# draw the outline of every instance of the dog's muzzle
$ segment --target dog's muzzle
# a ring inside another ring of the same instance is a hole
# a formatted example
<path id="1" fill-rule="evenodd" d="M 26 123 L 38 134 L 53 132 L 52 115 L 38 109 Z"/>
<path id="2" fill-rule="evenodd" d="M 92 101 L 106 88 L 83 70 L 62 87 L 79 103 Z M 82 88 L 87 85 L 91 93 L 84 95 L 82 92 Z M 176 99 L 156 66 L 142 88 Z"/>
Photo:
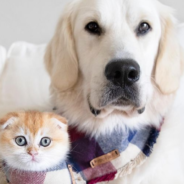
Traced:
<path id="1" fill-rule="evenodd" d="M 114 105 L 122 106 L 132 105 L 136 107 L 139 107 L 140 102 L 139 101 L 139 89 L 137 83 L 139 81 L 140 75 L 140 68 L 138 64 L 138 63 L 131 59 L 126 59 L 124 60 L 114 60 L 108 63 L 105 69 L 104 73 L 106 78 L 108 82 L 108 85 L 106 86 L 106 90 L 102 99 L 101 104 L 102 106 L 106 106 L 107 104 L 111 103 Z"/>
<path id="2" fill-rule="evenodd" d="M 125 59 L 127 60 L 114 60 L 108 63 L 105 69 L 105 70 L 104 74 L 108 82 L 101 97 L 99 105 L 99 109 L 103 109 L 107 106 L 114 106 L 119 107 L 132 106 L 136 108 L 138 113 L 138 114 L 142 114 L 144 112 L 145 108 L 146 107 L 140 107 L 139 92 L 139 88 L 137 84 L 140 78 L 140 68 L 138 64 L 138 63 L 133 60 L 129 59 Z M 89 106 L 92 113 L 96 116 L 98 116 L 101 112 L 101 110 L 94 109 L 89 100 L 88 98 L 89 102 Z"/>

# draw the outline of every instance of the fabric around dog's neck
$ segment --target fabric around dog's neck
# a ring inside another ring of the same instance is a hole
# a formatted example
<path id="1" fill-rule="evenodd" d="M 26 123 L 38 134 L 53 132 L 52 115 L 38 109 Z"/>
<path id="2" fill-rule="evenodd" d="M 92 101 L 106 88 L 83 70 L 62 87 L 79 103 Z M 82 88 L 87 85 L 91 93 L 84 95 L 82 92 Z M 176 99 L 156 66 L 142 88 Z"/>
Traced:
<path id="1" fill-rule="evenodd" d="M 128 129 L 124 130 L 124 131 L 119 129 L 115 130 L 109 135 L 101 135 L 96 139 L 81 133 L 80 133 L 75 129 L 70 129 L 70 136 L 72 144 L 72 148 L 70 156 L 70 163 L 73 167 L 76 173 L 82 177 L 79 180 L 83 179 L 85 181 L 89 184 L 94 184 L 97 182 L 113 180 L 121 176 L 125 175 L 130 174 L 133 169 L 143 163 L 148 156 L 152 153 L 153 147 L 156 142 L 159 132 L 156 128 L 147 126 L 137 131 L 132 131 Z M 112 161 L 96 167 L 91 169 L 90 161 L 100 156 L 107 154 L 116 149 L 120 152 L 120 157 Z"/>

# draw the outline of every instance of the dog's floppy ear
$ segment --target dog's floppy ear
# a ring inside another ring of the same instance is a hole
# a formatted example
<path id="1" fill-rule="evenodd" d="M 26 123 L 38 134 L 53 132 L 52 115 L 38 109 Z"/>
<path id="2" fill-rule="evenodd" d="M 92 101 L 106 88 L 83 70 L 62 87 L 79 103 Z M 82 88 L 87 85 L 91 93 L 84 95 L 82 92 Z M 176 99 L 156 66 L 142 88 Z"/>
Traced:
<path id="1" fill-rule="evenodd" d="M 72 25 L 71 14 L 72 16 L 72 3 L 67 6 L 58 24 L 54 35 L 47 47 L 45 55 L 45 59 L 46 67 L 51 77 L 52 85 L 58 89 L 62 91 L 67 90 L 67 89 L 72 87 L 76 82 L 78 77 L 78 63 L 76 54 L 75 49 L 73 34 Z"/>
<path id="2" fill-rule="evenodd" d="M 162 7 L 162 11 L 160 17 L 161 18 L 162 34 L 159 49 L 156 63 L 155 74 L 155 79 L 156 83 L 163 94 L 169 94 L 173 93 L 178 89 L 183 68 L 184 56 L 183 58 L 182 50 L 177 37 L 177 29 L 176 31 L 177 26 L 176 26 L 174 17 L 173 17 L 171 9 L 163 5 L 161 5 Z"/>

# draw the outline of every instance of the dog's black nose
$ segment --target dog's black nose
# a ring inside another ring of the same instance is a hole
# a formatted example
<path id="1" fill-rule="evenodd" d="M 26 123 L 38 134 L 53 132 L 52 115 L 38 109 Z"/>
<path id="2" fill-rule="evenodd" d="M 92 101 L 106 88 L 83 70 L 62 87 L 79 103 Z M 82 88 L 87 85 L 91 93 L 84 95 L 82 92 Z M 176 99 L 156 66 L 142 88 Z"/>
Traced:
<path id="1" fill-rule="evenodd" d="M 125 85 L 129 86 L 135 83 L 139 80 L 140 76 L 140 68 L 138 64 L 134 60 L 128 59 L 124 59 L 126 60 L 116 60 L 112 61 L 108 64 L 107 65 L 105 69 L 105 75 L 107 79 L 107 80 L 111 81 L 114 85 L 120 86 L 124 86 Z"/>

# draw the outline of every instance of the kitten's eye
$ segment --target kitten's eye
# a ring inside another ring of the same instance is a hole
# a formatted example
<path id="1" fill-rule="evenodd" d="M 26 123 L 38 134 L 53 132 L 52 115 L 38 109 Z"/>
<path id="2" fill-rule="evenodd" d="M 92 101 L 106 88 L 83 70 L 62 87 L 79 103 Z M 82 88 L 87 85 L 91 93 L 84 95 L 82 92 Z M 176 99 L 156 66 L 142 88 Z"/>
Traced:
<path id="1" fill-rule="evenodd" d="M 41 139 L 40 144 L 41 146 L 46 147 L 50 145 L 51 141 L 51 139 L 47 137 L 45 137 Z"/>
<path id="2" fill-rule="evenodd" d="M 16 137 L 15 140 L 16 144 L 19 146 L 26 146 L 27 144 L 26 138 L 23 136 L 18 136 L 20 137 Z"/>
<path id="3" fill-rule="evenodd" d="M 147 22 L 143 22 L 139 25 L 138 30 L 138 35 L 145 35 L 149 30 L 150 32 L 151 27 Z"/>
<path id="4" fill-rule="evenodd" d="M 97 22 L 91 22 L 87 24 L 85 28 L 89 33 L 93 34 L 100 35 L 102 31 Z"/>

